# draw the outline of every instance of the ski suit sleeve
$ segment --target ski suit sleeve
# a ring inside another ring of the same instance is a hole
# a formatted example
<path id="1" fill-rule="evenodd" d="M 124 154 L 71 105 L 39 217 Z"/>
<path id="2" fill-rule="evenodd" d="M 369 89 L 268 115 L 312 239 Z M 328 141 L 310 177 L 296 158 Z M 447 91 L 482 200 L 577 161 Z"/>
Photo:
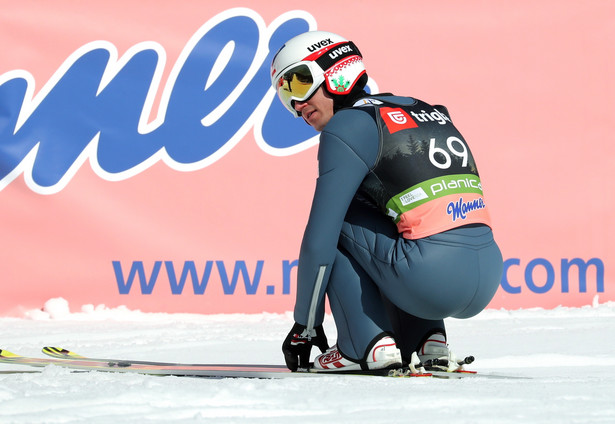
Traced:
<path id="1" fill-rule="evenodd" d="M 361 183 L 375 162 L 378 152 L 379 138 L 376 124 L 369 114 L 361 110 L 350 109 L 337 112 L 321 134 L 318 154 L 319 172 L 309 218 L 302 241 L 299 258 L 297 281 L 297 296 L 294 314 L 295 321 L 311 329 L 322 323 L 324 312 L 324 297 L 332 265 L 335 259 L 340 232 L 347 210 Z"/>

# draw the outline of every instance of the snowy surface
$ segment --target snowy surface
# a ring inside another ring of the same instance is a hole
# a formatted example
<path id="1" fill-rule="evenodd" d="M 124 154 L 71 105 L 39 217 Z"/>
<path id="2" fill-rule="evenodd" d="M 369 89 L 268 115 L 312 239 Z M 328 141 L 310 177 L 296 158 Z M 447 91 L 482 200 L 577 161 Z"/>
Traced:
<path id="1" fill-rule="evenodd" d="M 461 380 L 415 379 L 345 376 L 324 376 L 279 380 L 177 378 L 95 372 L 76 373 L 50 366 L 39 373 L 6 373 L 24 368 L 0 363 L 0 423 L 144 423 L 153 422 L 278 423 L 412 423 L 615 423 L 615 303 L 606 304 L 573 309 L 501 311 L 489 309 L 471 320 L 448 320 L 449 343 L 458 356 L 473 354 L 478 359 L 472 367 L 480 372 L 524 376 L 532 379 L 503 379 L 469 378 Z M 48 301 L 43 311 L 31 311 L 25 319 L 0 318 L 0 347 L 24 355 L 43 357 L 42 346 L 63 346 L 84 355 L 181 362 L 282 363 L 280 344 L 292 324 L 291 314 L 224 315 L 152 314 L 87 305 L 73 313 L 62 299 Z M 335 342 L 335 330 L 330 316 L 324 324 L 331 343 Z"/>

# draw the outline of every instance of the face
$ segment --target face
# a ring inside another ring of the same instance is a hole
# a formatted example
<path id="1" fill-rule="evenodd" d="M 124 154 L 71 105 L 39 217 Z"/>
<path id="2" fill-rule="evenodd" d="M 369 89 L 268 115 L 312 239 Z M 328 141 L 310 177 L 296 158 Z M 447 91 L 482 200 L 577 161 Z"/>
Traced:
<path id="1" fill-rule="evenodd" d="M 334 115 L 333 108 L 334 99 L 325 92 L 324 86 L 320 86 L 317 90 L 307 101 L 295 101 L 294 106 L 295 110 L 300 113 L 304 120 L 311 126 L 318 131 L 322 131 L 322 130 L 333 116 Z"/>

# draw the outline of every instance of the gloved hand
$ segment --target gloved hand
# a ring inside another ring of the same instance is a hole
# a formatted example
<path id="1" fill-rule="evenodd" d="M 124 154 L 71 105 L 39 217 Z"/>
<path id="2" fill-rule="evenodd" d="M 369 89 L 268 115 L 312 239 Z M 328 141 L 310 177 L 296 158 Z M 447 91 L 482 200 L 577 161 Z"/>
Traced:
<path id="1" fill-rule="evenodd" d="M 324 330 L 322 325 L 316 327 L 309 333 L 305 325 L 295 323 L 282 345 L 282 349 L 287 367 L 294 372 L 299 368 L 306 369 L 309 367 L 309 361 L 311 349 L 313 345 L 317 346 L 323 353 L 329 348 Z"/>

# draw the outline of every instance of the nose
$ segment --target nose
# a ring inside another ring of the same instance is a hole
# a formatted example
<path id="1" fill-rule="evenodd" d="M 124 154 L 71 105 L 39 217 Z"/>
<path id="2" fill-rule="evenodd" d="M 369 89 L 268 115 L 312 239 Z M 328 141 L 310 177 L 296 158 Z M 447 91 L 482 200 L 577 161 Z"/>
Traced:
<path id="1" fill-rule="evenodd" d="M 307 102 L 303 101 L 299 101 L 295 100 L 293 103 L 293 106 L 296 111 L 300 113 L 301 113 L 302 109 L 307 105 Z"/>

